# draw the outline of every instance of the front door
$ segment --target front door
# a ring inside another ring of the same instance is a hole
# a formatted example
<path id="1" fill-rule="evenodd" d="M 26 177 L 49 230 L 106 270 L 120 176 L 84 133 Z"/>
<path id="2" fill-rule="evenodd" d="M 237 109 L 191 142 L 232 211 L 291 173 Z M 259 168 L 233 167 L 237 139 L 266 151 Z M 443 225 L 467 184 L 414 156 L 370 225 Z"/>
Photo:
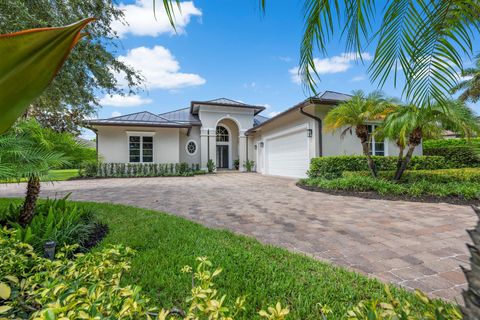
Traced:
<path id="1" fill-rule="evenodd" d="M 217 145 L 216 148 L 217 148 L 216 152 L 217 156 L 217 168 L 229 168 L 228 147 L 228 145 Z"/>

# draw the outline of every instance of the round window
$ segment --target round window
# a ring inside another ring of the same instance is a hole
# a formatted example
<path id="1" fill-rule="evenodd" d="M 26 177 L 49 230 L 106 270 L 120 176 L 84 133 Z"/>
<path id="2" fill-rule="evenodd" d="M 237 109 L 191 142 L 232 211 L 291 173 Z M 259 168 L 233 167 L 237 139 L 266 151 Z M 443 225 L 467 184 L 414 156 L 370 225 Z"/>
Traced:
<path id="1" fill-rule="evenodd" d="M 197 145 L 195 141 L 191 140 L 193 141 L 189 141 L 186 146 L 186 151 L 187 149 L 188 154 L 192 155 L 196 153 L 197 149 Z"/>

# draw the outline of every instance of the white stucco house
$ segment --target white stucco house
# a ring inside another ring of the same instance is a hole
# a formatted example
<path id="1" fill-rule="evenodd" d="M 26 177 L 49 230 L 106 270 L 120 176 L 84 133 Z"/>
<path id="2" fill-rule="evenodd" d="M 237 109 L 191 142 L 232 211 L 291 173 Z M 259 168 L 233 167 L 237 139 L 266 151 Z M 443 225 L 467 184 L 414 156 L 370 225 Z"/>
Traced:
<path id="1" fill-rule="evenodd" d="M 181 163 L 198 164 L 205 169 L 208 159 L 213 159 L 218 169 L 234 169 L 234 160 L 239 159 L 240 170 L 244 170 L 243 165 L 247 159 L 255 161 L 255 171 L 264 174 L 294 177 L 305 177 L 311 158 L 321 156 L 362 154 L 361 146 L 356 136 L 347 134 L 342 139 L 341 132 L 323 133 L 322 123 L 328 111 L 339 103 L 350 98 L 350 95 L 329 91 L 303 101 L 272 118 L 261 116 L 264 107 L 223 98 L 206 101 L 191 101 L 190 107 L 159 114 L 145 111 L 106 119 L 86 120 L 85 125 L 97 133 L 97 152 L 104 162 L 126 163 L 130 162 Z M 398 147 L 392 141 L 375 141 L 372 136 L 371 153 L 377 155 L 398 155 Z M 421 148 L 418 148 L 417 154 L 421 154 Z M 372 130 L 376 125 L 371 123 Z"/>

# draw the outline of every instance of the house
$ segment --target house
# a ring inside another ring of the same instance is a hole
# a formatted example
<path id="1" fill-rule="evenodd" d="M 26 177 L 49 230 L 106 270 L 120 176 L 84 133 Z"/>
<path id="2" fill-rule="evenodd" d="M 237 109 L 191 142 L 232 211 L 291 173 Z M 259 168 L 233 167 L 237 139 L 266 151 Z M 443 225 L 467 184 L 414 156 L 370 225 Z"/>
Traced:
<path id="1" fill-rule="evenodd" d="M 257 173 L 293 177 L 305 177 L 311 158 L 321 156 L 361 154 L 362 150 L 357 137 L 350 133 L 341 138 L 341 130 L 332 134 L 322 132 L 322 122 L 328 111 L 339 103 L 350 98 L 348 94 L 327 91 L 319 95 L 307 99 L 272 118 L 262 116 L 263 106 L 249 104 L 224 98 L 205 101 L 191 101 L 190 107 L 159 114 L 145 111 L 106 119 L 87 120 L 85 125 L 95 131 L 97 135 L 98 153 L 105 162 L 127 163 L 134 162 L 179 163 L 200 164 L 201 168 L 206 168 L 208 159 L 213 159 L 218 169 L 234 169 L 234 160 L 239 159 L 240 170 L 244 170 L 243 165 L 247 160 L 253 160 Z M 398 147 L 392 141 L 376 141 L 372 136 L 371 153 L 377 155 L 398 155 Z M 372 123 L 369 130 L 374 130 L 376 124 Z M 420 147 L 417 153 L 421 154 Z"/>

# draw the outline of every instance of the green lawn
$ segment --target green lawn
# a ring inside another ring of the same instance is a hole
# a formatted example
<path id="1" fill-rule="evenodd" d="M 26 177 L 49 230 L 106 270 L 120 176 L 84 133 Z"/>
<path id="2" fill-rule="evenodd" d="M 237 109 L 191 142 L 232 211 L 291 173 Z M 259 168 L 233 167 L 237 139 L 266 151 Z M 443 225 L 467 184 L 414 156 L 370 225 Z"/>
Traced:
<path id="1" fill-rule="evenodd" d="M 217 281 L 221 293 L 227 294 L 227 301 L 232 302 L 236 296 L 248 294 L 248 304 L 245 319 L 256 318 L 259 309 L 279 301 L 291 308 L 291 319 L 319 319 L 320 304 L 325 304 L 332 308 L 334 313 L 332 318 L 342 318 L 347 309 L 364 299 L 384 296 L 382 283 L 355 273 L 347 271 L 283 249 L 262 244 L 251 238 L 236 235 L 230 232 L 210 229 L 184 219 L 154 211 L 127 206 L 104 204 L 85 203 L 84 205 L 96 210 L 100 219 L 109 225 L 110 231 L 102 245 L 110 243 L 127 245 L 139 251 L 132 263 L 131 272 L 125 275 L 124 284 L 139 284 L 155 304 L 165 307 L 186 306 L 185 299 L 190 290 L 191 280 L 189 276 L 181 273 L 180 269 L 185 265 L 195 265 L 195 257 L 207 255 L 216 266 L 222 267 L 224 271 Z M 399 297 L 412 299 L 412 293 L 401 290 L 394 290 Z"/>
<path id="2" fill-rule="evenodd" d="M 78 176 L 79 169 L 61 169 L 59 170 L 50 170 L 47 176 L 42 180 L 45 181 L 62 181 L 69 180 Z M 25 182 L 26 180 L 27 179 L 23 179 L 19 182 Z M 6 183 L 6 181 L 0 181 L 0 183 Z M 18 181 L 14 181 L 15 184 Z M 14 183 L 12 182 L 10 181 L 10 183 Z"/>

